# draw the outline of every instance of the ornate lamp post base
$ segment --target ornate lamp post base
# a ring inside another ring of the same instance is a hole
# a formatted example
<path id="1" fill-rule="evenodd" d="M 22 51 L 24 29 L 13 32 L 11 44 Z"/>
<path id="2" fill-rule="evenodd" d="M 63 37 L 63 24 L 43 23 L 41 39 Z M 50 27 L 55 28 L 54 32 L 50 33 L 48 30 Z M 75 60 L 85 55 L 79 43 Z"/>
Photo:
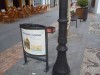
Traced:
<path id="1" fill-rule="evenodd" d="M 70 73 L 70 71 L 69 67 L 67 63 L 66 57 L 66 53 L 64 52 L 58 52 L 57 60 L 53 68 L 53 70 L 52 75 L 70 75 L 69 71 Z"/>

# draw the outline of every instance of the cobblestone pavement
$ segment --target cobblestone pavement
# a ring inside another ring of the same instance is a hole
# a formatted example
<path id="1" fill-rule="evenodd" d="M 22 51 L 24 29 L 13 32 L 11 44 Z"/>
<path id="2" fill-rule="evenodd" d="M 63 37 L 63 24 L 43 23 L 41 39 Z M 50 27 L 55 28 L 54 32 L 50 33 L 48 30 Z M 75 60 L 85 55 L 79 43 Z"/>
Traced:
<path id="1" fill-rule="evenodd" d="M 86 40 L 87 39 L 88 39 L 86 44 L 87 46 L 85 48 L 83 60 L 81 67 L 81 70 L 80 75 L 100 75 L 100 44 L 99 46 L 100 42 L 100 15 L 93 14 L 89 14 L 89 19 L 90 17 L 89 22 L 90 22 L 88 26 L 88 31 Z"/>
<path id="2" fill-rule="evenodd" d="M 89 27 L 89 31 L 91 35 L 92 34 L 100 35 L 100 22 L 91 22 Z"/>
<path id="3" fill-rule="evenodd" d="M 81 74 L 79 75 L 100 75 L 100 49 L 92 48 L 86 48 L 84 54 L 83 62 L 82 65 Z"/>

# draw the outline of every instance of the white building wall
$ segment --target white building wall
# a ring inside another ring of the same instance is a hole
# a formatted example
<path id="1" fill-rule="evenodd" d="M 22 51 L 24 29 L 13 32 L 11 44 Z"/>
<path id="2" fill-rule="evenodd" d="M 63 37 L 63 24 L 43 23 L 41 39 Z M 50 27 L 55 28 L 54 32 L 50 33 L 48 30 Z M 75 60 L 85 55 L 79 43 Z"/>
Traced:
<path id="1" fill-rule="evenodd" d="M 95 0 L 96 2 L 95 1 L 95 6 L 93 8 L 91 5 L 91 0 L 87 0 L 90 2 L 88 2 L 88 6 L 89 12 L 96 13 L 97 13 L 98 5 L 98 3 L 100 0 Z"/>
<path id="2" fill-rule="evenodd" d="M 48 4 L 47 0 L 46 0 L 46 4 Z"/>
<path id="3" fill-rule="evenodd" d="M 47 1 L 46 4 L 49 5 L 50 8 L 50 0 L 45 0 Z"/>
<path id="4" fill-rule="evenodd" d="M 48 0 L 49 6 L 50 4 L 50 0 Z"/>
<path id="5" fill-rule="evenodd" d="M 50 0 L 41 0 L 43 5 L 46 5 L 44 4 L 49 5 L 50 5 Z"/>
<path id="6" fill-rule="evenodd" d="M 70 0 L 73 2 L 77 2 L 77 0 Z"/>
<path id="7" fill-rule="evenodd" d="M 97 14 L 100 14 L 100 0 L 98 2 Z"/>
<path id="8" fill-rule="evenodd" d="M 42 5 L 45 5 L 45 0 L 42 0 Z"/>

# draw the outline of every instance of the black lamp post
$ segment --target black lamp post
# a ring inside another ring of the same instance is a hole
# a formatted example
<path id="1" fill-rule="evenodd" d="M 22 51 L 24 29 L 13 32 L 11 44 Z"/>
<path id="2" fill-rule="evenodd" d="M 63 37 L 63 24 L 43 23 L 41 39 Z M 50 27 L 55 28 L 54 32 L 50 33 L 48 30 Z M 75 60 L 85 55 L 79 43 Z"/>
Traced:
<path id="1" fill-rule="evenodd" d="M 68 49 L 66 45 L 67 41 L 67 37 L 66 39 L 67 35 L 66 36 L 67 32 L 67 14 L 68 4 L 68 0 L 59 0 L 59 20 L 58 18 L 59 26 L 59 30 L 58 43 L 59 43 L 57 49 L 58 53 L 56 62 L 55 63 L 53 68 L 52 75 L 70 75 L 70 69 L 68 63 L 67 64 L 66 52 Z"/>

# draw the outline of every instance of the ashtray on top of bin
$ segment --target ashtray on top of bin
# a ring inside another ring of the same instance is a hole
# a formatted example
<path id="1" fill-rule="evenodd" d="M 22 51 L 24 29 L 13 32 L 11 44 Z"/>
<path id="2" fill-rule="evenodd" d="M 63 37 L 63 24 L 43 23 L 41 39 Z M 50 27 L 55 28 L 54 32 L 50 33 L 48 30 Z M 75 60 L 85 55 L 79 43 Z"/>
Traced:
<path id="1" fill-rule="evenodd" d="M 55 27 L 51 26 L 50 26 L 46 27 L 47 34 L 48 33 L 54 33 L 55 31 Z"/>

